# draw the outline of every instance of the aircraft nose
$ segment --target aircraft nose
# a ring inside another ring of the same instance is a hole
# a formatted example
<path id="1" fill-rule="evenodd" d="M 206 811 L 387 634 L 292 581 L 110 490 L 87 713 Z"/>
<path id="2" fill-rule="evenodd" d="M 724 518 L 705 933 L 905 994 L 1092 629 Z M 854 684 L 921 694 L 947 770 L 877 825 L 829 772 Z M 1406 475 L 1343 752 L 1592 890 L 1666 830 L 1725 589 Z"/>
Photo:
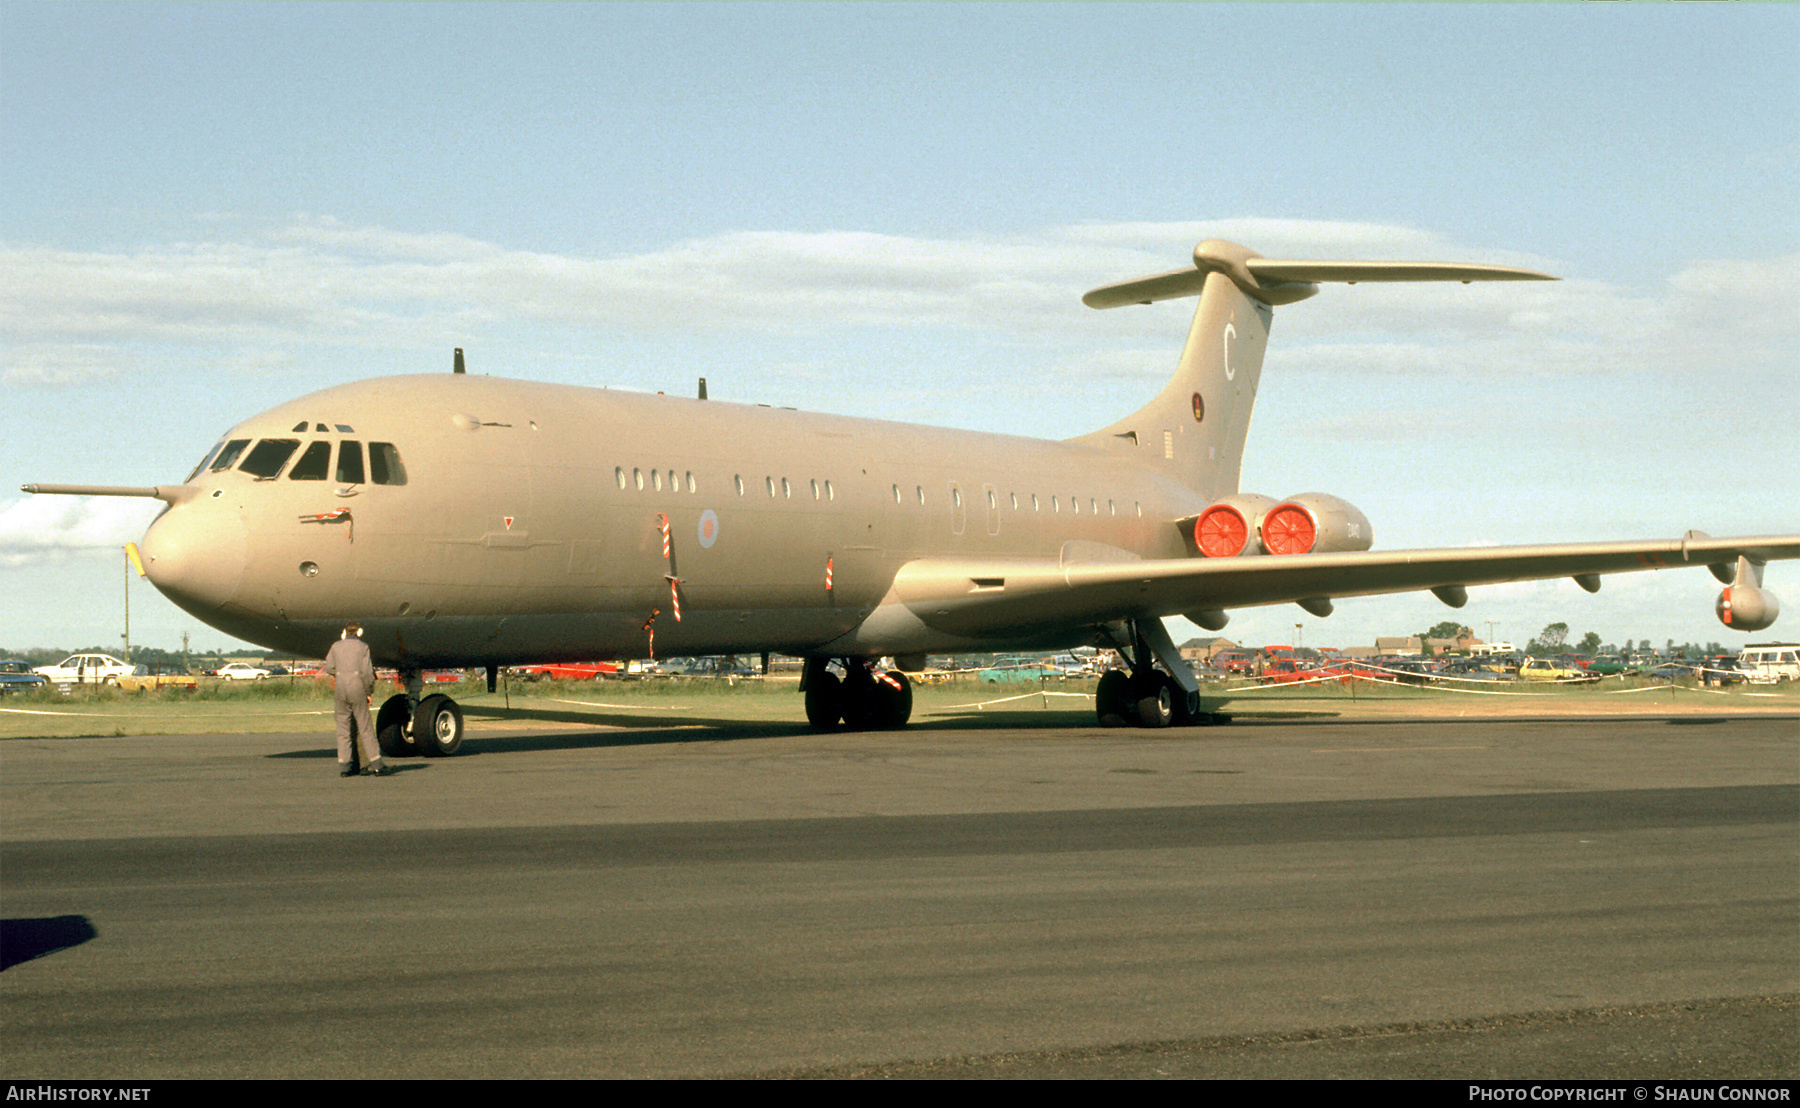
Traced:
<path id="1" fill-rule="evenodd" d="M 153 522 L 141 545 L 146 575 L 157 588 L 179 606 L 196 614 L 217 609 L 237 596 L 246 560 L 247 531 L 235 513 L 205 510 L 208 506 L 176 505 Z"/>

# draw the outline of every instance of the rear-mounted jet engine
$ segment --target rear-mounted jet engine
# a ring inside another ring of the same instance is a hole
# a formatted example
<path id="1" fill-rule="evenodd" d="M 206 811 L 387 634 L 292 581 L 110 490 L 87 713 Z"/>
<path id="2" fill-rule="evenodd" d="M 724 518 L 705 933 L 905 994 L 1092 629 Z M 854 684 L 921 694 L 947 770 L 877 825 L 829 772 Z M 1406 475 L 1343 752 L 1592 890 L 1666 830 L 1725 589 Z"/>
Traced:
<path id="1" fill-rule="evenodd" d="M 1238 494 L 1216 501 L 1194 519 L 1192 535 L 1196 549 L 1204 557 L 1226 557 L 1265 553 L 1281 555 L 1369 550 L 1373 532 L 1365 516 L 1356 507 L 1339 498 L 1321 493 L 1303 493 L 1280 502 L 1256 494 Z"/>

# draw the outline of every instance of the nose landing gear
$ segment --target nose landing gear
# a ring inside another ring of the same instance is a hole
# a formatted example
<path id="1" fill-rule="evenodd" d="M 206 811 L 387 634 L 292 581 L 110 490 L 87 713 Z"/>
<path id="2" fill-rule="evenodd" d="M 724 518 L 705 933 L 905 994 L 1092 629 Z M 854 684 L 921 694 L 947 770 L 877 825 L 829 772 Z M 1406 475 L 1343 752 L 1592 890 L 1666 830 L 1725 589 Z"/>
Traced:
<path id="1" fill-rule="evenodd" d="M 401 677 L 407 691 L 388 698 L 380 708 L 376 721 L 378 743 L 383 754 L 390 757 L 418 756 L 445 757 L 458 753 L 463 740 L 464 724 L 460 708 L 452 698 L 439 694 L 421 697 L 424 679 L 420 670 L 401 670 Z"/>

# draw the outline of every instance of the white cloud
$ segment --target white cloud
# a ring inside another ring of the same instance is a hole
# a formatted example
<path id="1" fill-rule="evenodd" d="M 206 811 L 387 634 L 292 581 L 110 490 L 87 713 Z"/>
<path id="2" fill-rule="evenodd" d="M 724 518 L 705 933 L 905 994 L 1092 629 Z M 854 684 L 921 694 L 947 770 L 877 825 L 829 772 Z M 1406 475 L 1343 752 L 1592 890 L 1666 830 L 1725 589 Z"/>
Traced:
<path id="1" fill-rule="evenodd" d="M 0 505 L 0 566 L 12 567 L 98 551 L 119 550 L 126 542 L 138 540 L 164 505 L 143 498 L 30 496 Z"/>
<path id="2" fill-rule="evenodd" d="M 861 232 L 734 232 L 623 257 L 584 257 L 514 250 L 455 234 L 413 234 L 307 217 L 259 236 L 103 253 L 29 245 L 0 247 L 0 333 L 14 344 L 0 363 L 8 384 L 45 387 L 104 377 L 117 350 L 144 344 L 283 350 L 306 344 L 388 347 L 420 334 L 466 334 L 501 324 L 544 322 L 611 333 L 659 334 L 732 329 L 769 335 L 862 327 L 945 329 L 1110 348 L 1176 343 L 1188 320 L 1185 302 L 1098 314 L 1077 304 L 1087 287 L 1181 267 L 1193 242 L 1206 237 L 1235 237 L 1269 256 L 1447 258 L 1556 268 L 1554 262 L 1462 248 L 1429 231 L 1389 225 L 1252 219 L 1199 223 L 1084 224 L 1009 238 L 926 239 Z M 1649 293 L 1587 279 L 1537 284 L 1329 287 L 1319 298 L 1278 313 L 1279 357 L 1291 369 L 1475 375 L 1687 372 L 1708 366 L 1790 366 L 1800 339 L 1800 257 L 1693 261 Z M 1113 353 L 1093 364 L 1132 362 L 1136 355 Z"/>

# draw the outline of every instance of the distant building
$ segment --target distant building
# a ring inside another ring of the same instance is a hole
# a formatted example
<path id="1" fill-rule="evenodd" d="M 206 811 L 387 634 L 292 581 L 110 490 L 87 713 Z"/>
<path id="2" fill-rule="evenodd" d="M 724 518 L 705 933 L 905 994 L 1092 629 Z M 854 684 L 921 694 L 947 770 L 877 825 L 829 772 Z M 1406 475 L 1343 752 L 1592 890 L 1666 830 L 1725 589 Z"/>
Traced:
<path id="1" fill-rule="evenodd" d="M 1186 661 L 1208 663 L 1220 653 L 1241 649 L 1235 642 L 1220 637 L 1190 639 L 1179 648 L 1181 657 Z"/>

